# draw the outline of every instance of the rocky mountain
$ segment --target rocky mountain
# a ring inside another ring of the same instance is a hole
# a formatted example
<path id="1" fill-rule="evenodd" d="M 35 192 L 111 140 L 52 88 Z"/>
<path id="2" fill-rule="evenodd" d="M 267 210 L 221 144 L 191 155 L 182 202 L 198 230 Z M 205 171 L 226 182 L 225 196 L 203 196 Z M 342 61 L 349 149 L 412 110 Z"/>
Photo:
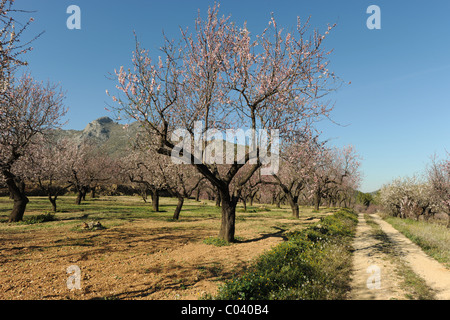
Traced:
<path id="1" fill-rule="evenodd" d="M 91 122 L 82 130 L 68 130 L 58 129 L 56 132 L 56 138 L 65 138 L 73 141 L 78 144 L 86 140 L 90 140 L 99 145 L 100 148 L 110 155 L 119 156 L 127 152 L 127 147 L 133 143 L 141 128 L 139 122 L 134 122 L 127 126 L 118 123 L 108 117 L 101 117 Z M 213 148 L 213 149 L 222 147 L 224 151 L 227 150 L 235 150 L 237 144 L 220 140 L 212 142 L 208 148 Z M 214 143 L 225 144 L 214 148 Z"/>
<path id="2" fill-rule="evenodd" d="M 111 155 L 119 155 L 125 152 L 128 147 L 139 132 L 140 126 L 136 121 L 128 126 L 124 126 L 107 117 L 101 117 L 91 122 L 82 130 L 70 130 L 58 129 L 55 133 L 58 138 L 63 138 L 71 140 L 77 143 L 81 143 L 82 141 L 89 140 L 96 143 L 107 153 Z"/>

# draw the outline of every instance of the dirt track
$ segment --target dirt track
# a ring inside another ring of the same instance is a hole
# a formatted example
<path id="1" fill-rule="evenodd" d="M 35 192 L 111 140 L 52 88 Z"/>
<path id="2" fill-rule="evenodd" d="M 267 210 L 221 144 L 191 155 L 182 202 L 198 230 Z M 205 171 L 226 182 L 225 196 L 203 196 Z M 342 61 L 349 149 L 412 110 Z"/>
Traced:
<path id="1" fill-rule="evenodd" d="M 350 293 L 350 299 L 367 300 L 375 300 L 406 299 L 408 293 L 401 284 L 402 278 L 400 274 L 396 271 L 399 267 L 395 260 L 389 257 L 389 254 L 384 250 L 386 245 L 383 240 L 376 237 L 371 231 L 371 226 L 367 224 L 363 214 L 359 214 L 359 222 L 354 243 L 354 275 L 352 281 L 352 289 Z M 417 246 L 377 215 L 369 215 L 381 228 L 388 238 L 390 243 L 394 248 L 396 256 L 406 263 L 411 269 L 415 273 L 423 279 L 430 288 L 434 291 L 436 299 L 445 300 L 450 299 L 450 271 L 438 262 L 427 255 Z"/>

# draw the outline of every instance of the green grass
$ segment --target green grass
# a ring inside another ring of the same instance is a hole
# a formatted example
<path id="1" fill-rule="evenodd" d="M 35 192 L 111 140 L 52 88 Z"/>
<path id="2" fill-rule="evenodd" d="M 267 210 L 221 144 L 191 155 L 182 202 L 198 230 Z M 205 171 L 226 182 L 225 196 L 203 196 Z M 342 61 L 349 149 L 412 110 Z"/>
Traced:
<path id="1" fill-rule="evenodd" d="M 386 221 L 412 241 L 418 245 L 429 255 L 446 266 L 446 267 L 450 269 L 450 229 L 443 225 L 424 221 L 418 221 L 410 219 L 403 219 L 392 217 L 387 217 Z"/>
<path id="2" fill-rule="evenodd" d="M 71 196 L 58 197 L 57 204 L 57 211 L 54 215 L 54 220 L 63 221 L 67 222 L 86 219 L 105 220 L 113 220 L 125 222 L 131 222 L 135 220 L 149 218 L 162 221 L 168 221 L 172 219 L 173 214 L 176 204 L 176 200 L 169 198 L 162 198 L 159 212 L 153 211 L 151 204 L 145 203 L 137 197 L 105 197 L 85 200 L 79 205 L 75 205 L 75 197 Z M 181 219 L 188 220 L 202 219 L 210 217 L 216 217 L 220 212 L 220 208 L 209 205 L 202 205 L 196 202 L 190 202 L 186 201 L 181 214 Z M 51 209 L 51 205 L 46 197 L 30 197 L 30 202 L 28 203 L 24 217 L 24 221 L 30 220 L 48 213 Z M 0 222 L 5 223 L 8 221 L 9 214 L 12 208 L 12 200 L 5 197 L 0 197 Z"/>
<path id="3" fill-rule="evenodd" d="M 227 282 L 220 288 L 214 299 L 239 300 L 261 300 L 272 299 L 276 300 L 297 299 L 344 299 L 348 291 L 351 268 L 351 241 L 354 235 L 357 222 L 357 215 L 351 211 L 342 209 L 332 215 L 321 219 L 321 221 L 303 230 L 288 234 L 288 239 L 263 255 L 243 274 Z"/>
<path id="4" fill-rule="evenodd" d="M 217 237 L 209 237 L 205 239 L 204 238 L 203 243 L 210 245 L 213 245 L 219 247 L 223 246 L 227 246 L 231 244 L 225 240 Z"/>
<path id="5" fill-rule="evenodd" d="M 67 226 L 79 224 L 80 220 L 98 220 L 103 224 L 118 225 L 143 219 L 150 219 L 158 221 L 169 222 L 173 226 L 177 225 L 178 220 L 173 220 L 173 213 L 177 203 L 176 199 L 162 197 L 160 201 L 160 212 L 154 212 L 151 205 L 143 202 L 140 197 L 113 196 L 104 196 L 93 199 L 88 198 L 79 205 L 75 205 L 75 196 L 60 196 L 57 201 L 57 210 L 54 214 L 52 221 L 47 220 L 23 227 L 34 229 L 65 225 Z M 290 209 L 286 206 L 279 208 L 269 205 L 261 205 L 247 206 L 247 212 L 243 210 L 242 204 L 238 204 L 236 219 L 236 223 L 250 223 L 254 220 L 256 225 L 261 220 L 266 219 L 270 220 L 279 218 L 292 220 L 293 224 L 300 223 L 298 219 L 293 218 L 290 213 Z M 220 217 L 221 207 L 216 207 L 213 201 L 207 201 L 197 202 L 193 200 L 186 200 L 179 221 L 188 222 L 199 222 Z M 29 197 L 30 201 L 27 206 L 23 221 L 35 221 L 42 219 L 42 215 L 52 212 L 52 207 L 47 197 Z M 7 225 L 8 220 L 13 204 L 12 200 L 7 197 L 0 197 L 0 229 Z M 318 213 L 312 213 L 311 208 L 301 208 L 300 216 L 307 217 L 324 215 L 325 209 Z M 262 223 L 261 230 L 266 228 Z M 10 228 L 4 232 L 10 232 Z"/>

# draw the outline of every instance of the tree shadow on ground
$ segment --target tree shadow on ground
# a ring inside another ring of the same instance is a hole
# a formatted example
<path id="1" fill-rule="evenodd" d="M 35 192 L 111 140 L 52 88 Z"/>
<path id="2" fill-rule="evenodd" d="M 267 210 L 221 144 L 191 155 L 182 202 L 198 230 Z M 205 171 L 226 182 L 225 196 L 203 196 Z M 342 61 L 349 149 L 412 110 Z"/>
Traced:
<path id="1" fill-rule="evenodd" d="M 237 239 L 236 238 L 235 243 L 248 243 L 260 241 L 268 238 L 277 237 L 283 239 L 284 241 L 287 240 L 287 235 L 286 237 L 285 232 L 288 230 L 278 227 L 273 227 L 273 228 L 278 230 L 278 231 L 270 233 L 264 233 L 259 236 L 259 237 L 251 239 L 241 240 Z"/>

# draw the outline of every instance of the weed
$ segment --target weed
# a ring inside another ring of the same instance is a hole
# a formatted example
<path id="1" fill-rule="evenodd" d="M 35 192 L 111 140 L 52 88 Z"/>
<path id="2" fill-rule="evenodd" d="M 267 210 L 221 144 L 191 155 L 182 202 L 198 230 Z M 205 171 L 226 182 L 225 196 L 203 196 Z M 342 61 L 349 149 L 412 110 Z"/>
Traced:
<path id="1" fill-rule="evenodd" d="M 229 299 L 233 300 L 242 299 L 284 299 L 342 299 L 348 290 L 349 275 L 351 271 L 350 260 L 351 252 L 350 241 L 353 237 L 357 222 L 356 214 L 348 210 L 340 210 L 333 215 L 321 219 L 321 221 L 303 230 L 289 233 L 287 240 L 261 256 L 244 274 L 226 282 L 220 287 L 219 292 L 215 299 Z"/>
<path id="2" fill-rule="evenodd" d="M 45 213 L 47 214 L 34 215 L 25 217 L 22 222 L 19 222 L 20 225 L 20 223 L 27 224 L 34 224 L 46 222 L 51 221 L 55 221 L 56 219 L 54 214 L 50 213 Z"/>
<path id="3" fill-rule="evenodd" d="M 217 246 L 217 247 L 226 246 L 230 245 L 230 243 L 223 239 L 216 237 L 209 237 L 203 240 L 204 245 L 205 244 Z"/>

